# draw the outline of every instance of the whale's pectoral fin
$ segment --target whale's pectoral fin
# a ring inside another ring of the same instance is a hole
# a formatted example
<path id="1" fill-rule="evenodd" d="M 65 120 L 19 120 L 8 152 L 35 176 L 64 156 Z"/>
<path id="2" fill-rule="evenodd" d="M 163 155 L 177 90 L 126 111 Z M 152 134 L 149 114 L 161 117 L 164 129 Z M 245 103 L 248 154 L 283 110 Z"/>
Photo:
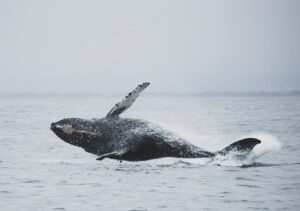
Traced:
<path id="1" fill-rule="evenodd" d="M 122 101 L 117 103 L 109 112 L 106 117 L 106 118 L 110 118 L 117 117 L 123 112 L 131 106 L 142 91 L 147 88 L 150 84 L 149 82 L 145 82 L 145 83 L 138 85 L 136 89 L 135 89 L 126 96 Z"/>
<path id="2" fill-rule="evenodd" d="M 97 158 L 96 160 L 102 160 L 106 158 L 108 158 L 120 160 L 121 163 L 122 159 L 122 155 L 125 153 L 122 151 L 115 151 L 110 153 L 104 154 L 102 155 Z"/>
<path id="3" fill-rule="evenodd" d="M 220 151 L 217 152 L 216 155 L 226 155 L 230 153 L 231 152 L 235 152 L 242 153 L 246 154 L 250 152 L 256 145 L 261 143 L 261 141 L 255 138 L 248 138 L 244 139 L 237 141 L 226 147 Z"/>

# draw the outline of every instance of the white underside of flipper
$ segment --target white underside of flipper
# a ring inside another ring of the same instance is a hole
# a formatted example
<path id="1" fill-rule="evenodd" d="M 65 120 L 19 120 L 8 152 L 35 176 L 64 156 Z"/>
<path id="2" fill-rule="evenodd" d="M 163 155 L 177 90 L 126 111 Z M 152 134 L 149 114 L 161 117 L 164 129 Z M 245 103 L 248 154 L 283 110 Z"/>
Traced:
<path id="1" fill-rule="evenodd" d="M 117 117 L 123 112 L 131 106 L 142 91 L 147 88 L 150 84 L 149 82 L 145 82 L 145 83 L 139 85 L 131 92 L 120 102 L 117 103 L 109 112 L 106 117 L 107 118 L 113 118 Z"/>

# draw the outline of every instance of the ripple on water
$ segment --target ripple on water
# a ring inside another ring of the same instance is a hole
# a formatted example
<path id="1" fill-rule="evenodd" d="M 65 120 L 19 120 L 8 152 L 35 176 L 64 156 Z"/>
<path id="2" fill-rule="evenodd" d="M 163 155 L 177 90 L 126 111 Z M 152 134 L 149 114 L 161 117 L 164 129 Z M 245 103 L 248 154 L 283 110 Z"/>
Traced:
<path id="1" fill-rule="evenodd" d="M 219 194 L 223 194 L 226 195 L 231 193 L 232 192 L 224 191 Z"/>
<path id="2" fill-rule="evenodd" d="M 247 207 L 248 209 L 255 210 L 269 210 L 269 208 L 267 207 Z"/>
<path id="3" fill-rule="evenodd" d="M 227 203 L 240 203 L 238 202 L 246 203 L 261 204 L 265 203 L 263 202 L 265 201 L 255 200 L 246 200 L 248 199 L 234 200 L 224 199 L 223 201 Z"/>
<path id="4" fill-rule="evenodd" d="M 237 186 L 243 187 L 254 188 L 262 188 L 260 186 L 247 184 L 238 184 Z"/>
<path id="5" fill-rule="evenodd" d="M 256 181 L 254 179 L 242 177 L 236 177 L 237 180 L 248 181 Z"/>
<path id="6" fill-rule="evenodd" d="M 40 180 L 32 180 L 26 179 L 28 180 L 25 180 L 21 183 L 39 183 L 42 181 Z"/>
<path id="7" fill-rule="evenodd" d="M 1 190 L 1 193 L 5 193 L 6 194 L 10 193 L 10 191 L 3 190 L 2 192 Z"/>
<path id="8" fill-rule="evenodd" d="M 176 179 L 182 180 L 186 180 L 188 178 L 184 177 L 179 177 Z"/>
<path id="9" fill-rule="evenodd" d="M 165 205 L 161 205 L 157 207 L 160 209 L 165 209 L 169 207 Z"/>

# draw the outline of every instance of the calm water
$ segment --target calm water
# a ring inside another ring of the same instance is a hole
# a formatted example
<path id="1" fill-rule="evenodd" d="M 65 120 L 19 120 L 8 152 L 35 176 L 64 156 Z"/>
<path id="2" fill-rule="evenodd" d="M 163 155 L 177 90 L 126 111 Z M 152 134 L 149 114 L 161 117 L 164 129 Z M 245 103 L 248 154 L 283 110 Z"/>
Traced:
<path id="1" fill-rule="evenodd" d="M 146 119 L 153 121 L 171 130 L 207 150 L 216 151 L 242 137 L 254 136 L 262 139 L 263 143 L 253 150 L 258 159 L 242 161 L 229 160 L 214 162 L 203 159 L 188 160 L 167 158 L 144 162 L 119 162 L 107 159 L 103 161 L 96 161 L 96 156 L 87 153 L 81 149 L 64 143 L 49 130 L 50 123 L 66 117 L 97 118 L 103 117 L 120 98 L 81 97 L 25 98 L 9 98 L 1 97 L 0 105 L 0 210 L 300 210 L 300 97 L 140 97 L 134 105 L 122 116 Z M 280 149 L 278 141 L 283 145 Z"/>

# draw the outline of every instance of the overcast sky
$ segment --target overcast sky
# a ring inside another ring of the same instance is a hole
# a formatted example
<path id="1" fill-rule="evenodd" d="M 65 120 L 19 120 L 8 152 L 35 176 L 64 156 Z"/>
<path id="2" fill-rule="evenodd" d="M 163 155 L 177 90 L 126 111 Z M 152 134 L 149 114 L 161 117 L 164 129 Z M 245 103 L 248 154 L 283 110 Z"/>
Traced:
<path id="1" fill-rule="evenodd" d="M 280 0 L 250 0 L 219 0 L 196 1 L 184 0 L 180 1 L 152 0 L 147 1 L 139 0 L 127 1 L 123 0 L 95 1 L 85 0 L 80 1 L 72 0 L 42 0 L 30 1 L 0 0 L 0 92 L 13 93 L 25 92 L 46 93 L 50 92 L 65 93 L 87 92 L 100 93 L 112 93 L 128 91 L 142 81 L 152 81 L 151 92 L 251 91 L 267 90 L 265 91 L 300 89 L 300 1 Z"/>

